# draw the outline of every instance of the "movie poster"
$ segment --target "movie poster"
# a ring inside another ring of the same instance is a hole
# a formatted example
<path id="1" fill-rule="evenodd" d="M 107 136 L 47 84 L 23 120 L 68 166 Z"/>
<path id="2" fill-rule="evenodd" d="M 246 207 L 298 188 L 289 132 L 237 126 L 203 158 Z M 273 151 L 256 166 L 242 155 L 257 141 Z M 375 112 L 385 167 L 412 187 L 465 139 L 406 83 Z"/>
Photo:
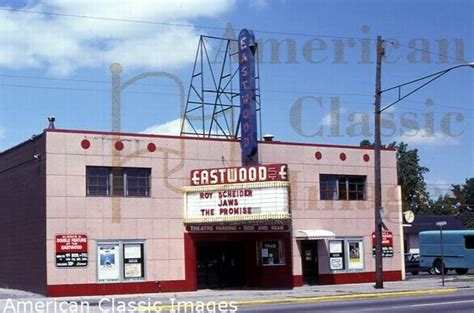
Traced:
<path id="1" fill-rule="evenodd" d="M 120 280 L 120 261 L 119 244 L 109 244 L 105 245 L 98 245 L 98 279 L 102 281 L 111 281 Z"/>
<path id="2" fill-rule="evenodd" d="M 349 241 L 348 243 L 349 257 L 348 268 L 351 269 L 355 269 L 359 270 L 364 268 L 363 259 L 363 251 L 362 242 L 360 241 Z"/>

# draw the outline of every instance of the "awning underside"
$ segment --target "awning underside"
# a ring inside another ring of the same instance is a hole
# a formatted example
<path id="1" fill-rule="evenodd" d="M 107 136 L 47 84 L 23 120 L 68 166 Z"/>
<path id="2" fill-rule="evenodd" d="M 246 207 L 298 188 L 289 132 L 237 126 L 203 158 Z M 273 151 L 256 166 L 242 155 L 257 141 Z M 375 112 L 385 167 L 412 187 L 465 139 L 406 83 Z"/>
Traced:
<path id="1" fill-rule="evenodd" d="M 297 230 L 295 234 L 296 239 L 305 240 L 312 240 L 331 239 L 335 239 L 336 235 L 332 232 L 327 230 L 319 229 L 314 229 L 310 230 Z"/>

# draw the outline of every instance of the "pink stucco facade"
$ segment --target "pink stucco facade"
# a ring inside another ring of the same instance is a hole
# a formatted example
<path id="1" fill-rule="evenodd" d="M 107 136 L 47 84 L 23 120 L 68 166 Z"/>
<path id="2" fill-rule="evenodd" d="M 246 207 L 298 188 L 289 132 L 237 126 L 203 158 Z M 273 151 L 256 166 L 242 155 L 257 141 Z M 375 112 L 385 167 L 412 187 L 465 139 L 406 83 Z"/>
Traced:
<path id="1" fill-rule="evenodd" d="M 43 133 L 44 188 L 36 191 L 45 200 L 44 216 L 40 216 L 38 232 L 44 227 L 44 246 L 39 245 L 38 249 L 44 248 L 45 261 L 39 264 L 44 267 L 45 289 L 49 295 L 145 292 L 196 289 L 196 274 L 192 272 L 196 259 L 191 237 L 186 231 L 183 221 L 183 187 L 189 186 L 191 169 L 241 166 L 239 142 L 233 141 L 136 134 L 116 134 L 101 132 L 50 130 Z M 283 163 L 288 165 L 291 221 L 288 235 L 287 264 L 293 286 L 302 285 L 302 253 L 300 244 L 294 233 L 299 230 L 327 230 L 342 238 L 361 238 L 363 242 L 363 269 L 356 271 L 331 271 L 328 256 L 328 240 L 317 240 L 318 270 L 322 282 L 348 282 L 360 279 L 366 281 L 372 279 L 374 268 L 371 234 L 374 228 L 373 180 L 373 150 L 368 148 L 275 142 L 260 142 L 259 159 L 262 164 Z M 129 283 L 129 287 L 112 288 L 99 283 L 97 277 L 97 242 L 113 240 L 140 240 L 144 242 L 145 278 L 141 281 Z M 151 168 L 151 184 L 150 197 L 86 197 L 86 166 Z M 400 193 L 398 187 L 395 150 L 382 150 L 383 205 L 385 209 L 384 223 L 393 234 L 394 257 L 384 258 L 384 267 L 389 279 L 402 279 L 402 246 Z M 319 174 L 367 176 L 365 201 L 320 200 Z M 58 268 L 55 264 L 55 238 L 56 234 L 86 234 L 88 238 L 88 266 L 83 268 Z M 7 152 L 0 155 L 2 161 L 13 152 Z M 28 210 L 42 210 L 31 203 Z M 116 149 L 118 140 L 123 144 L 123 149 Z M 206 234 L 218 238 L 223 234 Z M 5 242 L 0 250 L 5 254 Z M 13 266 L 7 262 L 1 268 Z M 16 205 L 9 201 L 9 208 Z M 2 175 L 0 182 L 6 184 Z M 28 232 L 18 236 L 29 236 Z M 4 233 L 0 238 L 11 235 Z M 17 252 L 10 250 L 7 255 Z M 149 285 L 140 287 L 140 283 Z"/>

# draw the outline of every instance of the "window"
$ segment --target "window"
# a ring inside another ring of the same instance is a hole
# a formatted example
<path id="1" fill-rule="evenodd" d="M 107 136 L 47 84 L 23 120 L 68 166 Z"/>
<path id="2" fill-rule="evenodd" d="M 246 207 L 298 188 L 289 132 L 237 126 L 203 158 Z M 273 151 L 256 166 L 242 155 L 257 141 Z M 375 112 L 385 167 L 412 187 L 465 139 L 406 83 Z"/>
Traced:
<path id="1" fill-rule="evenodd" d="M 468 249 L 474 249 L 474 236 L 465 236 L 465 248 Z"/>
<path id="2" fill-rule="evenodd" d="M 321 200 L 365 200 L 365 194 L 366 176 L 346 176 L 330 175 L 320 174 L 320 196 Z"/>
<path id="3" fill-rule="evenodd" d="M 126 180 L 127 192 L 126 196 L 148 197 L 150 188 L 149 182 L 150 180 L 150 170 L 143 168 L 130 168 L 126 170 Z"/>
<path id="4" fill-rule="evenodd" d="M 285 264 L 283 246 L 282 242 L 278 240 L 269 240 L 267 241 L 260 241 L 258 246 L 260 258 L 260 264 L 265 266 L 280 265 Z"/>
<path id="5" fill-rule="evenodd" d="M 124 174 L 124 169 L 122 168 L 111 168 L 112 184 L 112 195 L 115 196 L 124 196 L 124 186 L 125 188 L 124 179 L 125 175 Z"/>
<path id="6" fill-rule="evenodd" d="M 93 196 L 144 197 L 150 197 L 150 179 L 151 169 L 147 168 L 129 168 L 95 167 L 86 167 L 86 180 L 87 196 Z"/>
<path id="7" fill-rule="evenodd" d="M 86 183 L 87 187 L 87 195 L 94 196 L 109 196 L 110 194 L 111 183 L 110 178 L 110 172 L 108 168 L 96 167 L 87 167 L 87 179 Z"/>
<path id="8" fill-rule="evenodd" d="M 336 176 L 328 175 L 320 175 L 320 194 L 321 200 L 338 200 L 339 196 L 338 195 L 338 185 L 337 178 Z"/>
<path id="9" fill-rule="evenodd" d="M 98 258 L 97 280 L 101 282 L 116 282 L 125 281 L 142 280 L 145 278 L 144 261 L 144 242 L 114 242 L 98 243 Z"/>

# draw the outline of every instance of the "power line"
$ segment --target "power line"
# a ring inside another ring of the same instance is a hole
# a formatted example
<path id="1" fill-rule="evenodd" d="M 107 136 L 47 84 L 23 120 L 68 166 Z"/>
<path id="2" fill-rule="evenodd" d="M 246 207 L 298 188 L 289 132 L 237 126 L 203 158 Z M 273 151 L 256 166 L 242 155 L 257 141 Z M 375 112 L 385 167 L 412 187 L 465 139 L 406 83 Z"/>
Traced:
<path id="1" fill-rule="evenodd" d="M 417 51 L 424 52 L 429 54 L 434 55 L 445 58 L 454 60 L 460 62 L 466 62 L 466 60 L 461 59 L 454 57 L 437 53 L 432 51 L 420 48 L 412 47 L 399 43 L 397 43 L 397 45 L 410 49 L 416 50 Z M 391 42 L 389 42 L 393 44 L 395 43 Z"/>
<path id="2" fill-rule="evenodd" d="M 50 90 L 71 91 L 90 92 L 107 93 L 111 93 L 113 90 L 103 89 L 80 88 L 72 87 L 48 86 L 42 86 L 22 84 L 6 84 L 0 83 L 0 87 L 22 88 L 39 89 Z M 176 97 L 180 94 L 173 93 L 151 92 L 143 91 L 123 91 L 123 93 L 128 94 L 133 94 L 152 95 L 163 96 Z M 266 97 L 266 100 L 276 102 L 284 100 L 291 101 L 295 99 L 269 98 Z M 406 109 L 423 113 L 427 113 L 424 110 L 411 107 L 410 108 L 405 107 Z M 325 94 L 334 95 L 329 93 L 322 93 L 307 91 L 298 91 L 309 93 L 315 95 L 321 94 Z M 429 110 L 429 112 L 441 114 L 445 114 L 449 112 Z M 349 104 L 365 104 L 367 103 L 349 101 Z M 473 119 L 469 116 L 463 116 L 464 119 Z M 298 93 L 296 92 L 290 91 L 287 93 Z M 464 110 L 471 110 L 464 108 L 458 108 Z M 342 95 L 351 95 L 349 94 L 339 94 Z M 440 104 L 437 106 L 445 106 Z M 170 88 L 173 85 L 169 85 Z"/>
<path id="3" fill-rule="evenodd" d="M 63 81 L 70 81 L 75 82 L 90 83 L 111 84 L 111 81 L 103 80 L 78 79 L 72 78 L 60 78 L 41 76 L 12 75 L 8 74 L 0 74 L 0 77 L 11 78 L 21 78 L 42 80 Z M 353 96 L 364 97 L 373 97 L 369 94 L 349 93 L 329 92 L 312 91 L 306 90 L 280 90 L 264 89 L 265 94 L 266 93 L 295 94 L 310 94 L 333 95 Z M 164 84 L 155 84 L 139 83 L 135 83 L 132 85 L 143 86 L 147 86 L 170 87 L 176 87 L 176 85 Z M 14 86 L 14 84 L 4 85 L 7 86 Z M 189 88 L 189 85 L 184 85 L 185 88 Z M 84 91 L 90 91 L 92 90 L 84 89 Z M 83 89 L 78 88 L 79 91 Z"/>
<path id="4" fill-rule="evenodd" d="M 90 83 L 111 84 L 111 81 L 105 80 L 75 79 L 77 78 L 61 78 L 41 76 L 12 75 L 8 74 L 0 74 L 0 77 L 11 78 L 21 78 L 42 80 L 65 81 L 69 81 L 86 83 Z M 300 93 L 315 94 L 337 95 L 356 96 L 368 97 L 374 96 L 369 94 L 347 93 L 327 92 L 323 92 L 304 90 L 277 90 L 265 89 L 264 92 L 277 93 L 291 93 L 296 94 Z M 139 83 L 135 83 L 132 85 L 143 86 L 147 86 L 170 87 L 176 87 L 176 85 L 166 84 L 155 84 Z M 189 88 L 189 85 L 184 85 L 185 88 Z"/>
<path id="5" fill-rule="evenodd" d="M 17 78 L 34 79 L 41 80 L 64 81 L 68 81 L 86 83 L 94 83 L 107 84 L 111 85 L 111 81 L 109 80 L 96 80 L 88 79 L 68 78 L 58 77 L 38 76 L 18 75 L 4 74 L 0 74 L 0 77 L 9 78 Z M 172 87 L 176 87 L 176 85 L 166 84 L 159 84 L 139 83 L 137 82 L 132 85 L 145 86 L 149 86 Z M 184 86 L 187 87 L 189 86 Z"/>
<path id="6" fill-rule="evenodd" d="M 29 10 L 9 8 L 0 8 L 0 11 L 4 11 L 25 13 L 34 14 L 55 16 L 76 18 L 80 18 L 89 19 L 109 21 L 120 22 L 133 23 L 148 24 L 168 26 L 172 26 L 194 28 L 210 29 L 219 30 L 225 30 L 225 28 L 219 27 L 208 26 L 189 24 L 172 23 L 166 22 L 150 21 L 130 19 L 118 18 L 106 17 L 96 16 L 92 16 L 76 14 L 72 14 L 52 12 L 40 11 Z"/>
<path id="7" fill-rule="evenodd" d="M 1 87 L 8 87 L 29 88 L 38 89 L 55 90 L 74 91 L 97 92 L 104 92 L 111 93 L 111 90 L 100 89 L 78 88 L 53 86 L 55 87 L 45 86 L 28 85 L 18 84 L 0 84 Z M 177 96 L 177 94 L 161 93 L 154 92 L 134 91 L 124 91 L 124 93 L 137 94 L 145 94 L 158 95 Z"/>
<path id="8" fill-rule="evenodd" d="M 165 22 L 130 19 L 95 16 L 76 14 L 60 13 L 56 12 L 38 11 L 21 9 L 7 8 L 0 8 L 0 11 L 4 11 L 25 13 L 34 14 L 55 16 L 75 18 L 79 18 L 99 20 L 119 22 L 134 23 L 168 26 L 195 28 L 217 30 L 228 30 L 224 27 L 209 26 L 194 24 L 188 24 Z M 316 37 L 338 39 L 359 39 L 375 41 L 375 39 L 371 38 L 354 37 L 344 36 L 336 36 L 316 34 L 305 33 L 295 32 L 284 32 L 276 31 L 258 30 L 254 29 L 254 32 L 269 34 L 287 35 L 291 36 L 312 37 Z"/>
<path id="9" fill-rule="evenodd" d="M 271 93 L 280 94 L 298 94 L 339 96 L 368 97 L 373 97 L 373 94 L 351 93 L 332 92 L 322 91 L 300 90 L 296 90 L 266 89 L 264 88 L 261 90 L 263 94 Z M 0 77 L 9 78 L 20 78 L 41 80 L 60 81 L 68 81 L 86 83 L 111 84 L 111 81 L 105 80 L 80 79 L 76 78 L 64 78 L 40 76 L 14 75 L 7 74 L 0 74 Z M 104 92 L 108 90 L 101 90 L 82 88 L 67 88 L 54 86 L 52 87 L 45 87 L 45 89 L 71 90 L 80 91 L 91 91 Z M 140 83 L 134 83 L 133 85 L 139 86 L 160 87 L 172 87 L 176 88 L 176 85 L 166 84 Z M 151 94 L 175 96 L 179 94 L 173 94 L 159 93 L 140 91 L 130 91 L 127 93 Z M 439 106 L 467 111 L 474 111 L 474 109 L 442 104 L 437 104 Z M 10 84 L 5 84 L 2 86 L 11 87 L 40 88 L 42 87 L 40 86 L 22 85 Z M 404 100 L 407 102 L 425 104 L 425 101 L 409 100 Z M 411 110 L 425 112 L 423 110 L 410 107 Z M 357 102 L 349 101 L 353 104 L 365 104 L 367 103 Z M 429 110 L 430 112 L 439 113 L 444 113 L 442 112 Z M 397 99 L 394 97 L 385 97 L 389 99 Z M 281 98 L 276 99 L 266 99 L 269 100 L 281 100 Z M 185 88 L 189 88 L 189 85 L 184 85 Z"/>
<path id="10" fill-rule="evenodd" d="M 181 27 L 206 29 L 215 30 L 228 30 L 224 27 L 209 26 L 205 25 L 176 23 L 153 21 L 107 17 L 99 16 L 93 16 L 77 14 L 73 14 L 53 12 L 39 11 L 21 9 L 7 8 L 0 8 L 1 11 L 16 12 L 34 14 L 55 16 L 75 18 L 79 18 L 99 20 L 118 22 L 134 23 Z M 327 35 L 307 33 L 262 30 L 254 29 L 255 32 L 274 35 L 296 36 L 303 37 L 315 37 L 337 39 L 347 39 L 368 40 L 376 42 L 376 38 Z M 465 62 L 465 60 L 441 54 L 424 49 L 407 46 L 398 42 L 397 45 L 410 49 L 458 61 Z M 390 41 L 391 44 L 396 44 L 392 41 Z"/>

